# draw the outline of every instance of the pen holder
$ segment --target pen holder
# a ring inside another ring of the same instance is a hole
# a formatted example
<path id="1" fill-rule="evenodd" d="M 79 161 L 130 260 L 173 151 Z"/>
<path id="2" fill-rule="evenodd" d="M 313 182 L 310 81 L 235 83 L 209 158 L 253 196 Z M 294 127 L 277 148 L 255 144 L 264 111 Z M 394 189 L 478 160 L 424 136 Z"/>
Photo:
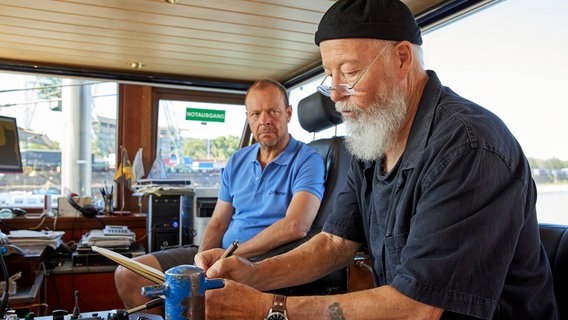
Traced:
<path id="1" fill-rule="evenodd" d="M 114 203 L 113 199 L 105 198 L 104 199 L 104 211 L 105 215 L 109 215 L 113 214 L 114 210 Z"/>
<path id="2" fill-rule="evenodd" d="M 167 270 L 165 273 L 165 281 L 163 285 L 146 286 L 142 288 L 142 295 L 148 297 L 156 297 L 160 295 L 165 295 L 165 320 L 205 320 L 205 291 L 209 289 L 221 288 L 225 285 L 222 279 L 206 279 L 203 269 L 192 265 L 180 265 Z"/>

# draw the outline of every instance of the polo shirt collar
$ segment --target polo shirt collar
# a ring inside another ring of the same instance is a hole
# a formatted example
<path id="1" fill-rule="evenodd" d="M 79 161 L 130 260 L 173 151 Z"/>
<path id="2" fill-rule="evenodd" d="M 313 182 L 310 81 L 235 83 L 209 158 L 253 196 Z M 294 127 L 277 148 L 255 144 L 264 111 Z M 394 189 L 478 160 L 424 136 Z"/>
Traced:
<path id="1" fill-rule="evenodd" d="M 295 151 L 298 147 L 299 142 L 290 134 L 289 135 L 290 139 L 286 147 L 272 162 L 279 165 L 286 165 L 290 163 L 295 154 Z M 257 160 L 258 153 L 260 149 L 260 145 L 258 142 L 250 147 L 254 148 L 248 155 L 248 162 L 256 162 Z"/>

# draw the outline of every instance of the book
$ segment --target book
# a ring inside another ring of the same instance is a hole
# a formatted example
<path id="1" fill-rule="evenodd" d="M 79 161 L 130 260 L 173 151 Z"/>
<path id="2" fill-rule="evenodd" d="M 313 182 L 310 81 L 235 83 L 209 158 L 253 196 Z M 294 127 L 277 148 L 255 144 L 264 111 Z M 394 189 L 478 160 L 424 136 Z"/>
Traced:
<path id="1" fill-rule="evenodd" d="M 99 253 L 112 260 L 124 267 L 136 273 L 145 278 L 158 284 L 164 284 L 165 278 L 165 274 L 161 271 L 141 263 L 125 256 L 121 254 L 108 249 L 96 246 L 92 246 L 92 251 Z"/>

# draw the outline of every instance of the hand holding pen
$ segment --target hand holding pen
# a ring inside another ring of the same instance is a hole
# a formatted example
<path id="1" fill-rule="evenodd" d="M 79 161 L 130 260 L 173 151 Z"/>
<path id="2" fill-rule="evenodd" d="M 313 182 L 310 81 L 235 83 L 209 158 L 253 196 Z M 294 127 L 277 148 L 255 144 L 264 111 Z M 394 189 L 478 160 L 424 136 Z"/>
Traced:
<path id="1" fill-rule="evenodd" d="M 221 260 L 230 257 L 235 251 L 238 247 L 238 240 L 235 240 L 224 252 L 217 260 L 217 253 L 219 249 L 215 249 L 207 250 L 198 254 L 195 259 L 195 265 L 205 270 L 206 272 L 206 276 L 210 278 L 214 278 L 221 277 L 222 274 L 217 270 L 213 270 L 216 268 L 210 268 L 214 265 Z"/>
<path id="2" fill-rule="evenodd" d="M 221 257 L 221 259 L 227 258 L 231 256 L 235 251 L 238 247 L 238 244 L 239 240 L 234 240 L 233 242 L 227 249 L 223 254 Z"/>

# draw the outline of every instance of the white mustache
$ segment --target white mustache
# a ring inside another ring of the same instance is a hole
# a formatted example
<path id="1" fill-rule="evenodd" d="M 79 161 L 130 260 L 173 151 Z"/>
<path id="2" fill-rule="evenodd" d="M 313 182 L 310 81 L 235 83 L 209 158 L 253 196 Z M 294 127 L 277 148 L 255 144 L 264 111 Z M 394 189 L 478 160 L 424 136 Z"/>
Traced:
<path id="1" fill-rule="evenodd" d="M 361 109 L 357 106 L 351 103 L 350 103 L 343 101 L 341 102 L 337 102 L 335 105 L 336 110 L 339 112 L 350 112 L 358 114 L 361 112 Z"/>

